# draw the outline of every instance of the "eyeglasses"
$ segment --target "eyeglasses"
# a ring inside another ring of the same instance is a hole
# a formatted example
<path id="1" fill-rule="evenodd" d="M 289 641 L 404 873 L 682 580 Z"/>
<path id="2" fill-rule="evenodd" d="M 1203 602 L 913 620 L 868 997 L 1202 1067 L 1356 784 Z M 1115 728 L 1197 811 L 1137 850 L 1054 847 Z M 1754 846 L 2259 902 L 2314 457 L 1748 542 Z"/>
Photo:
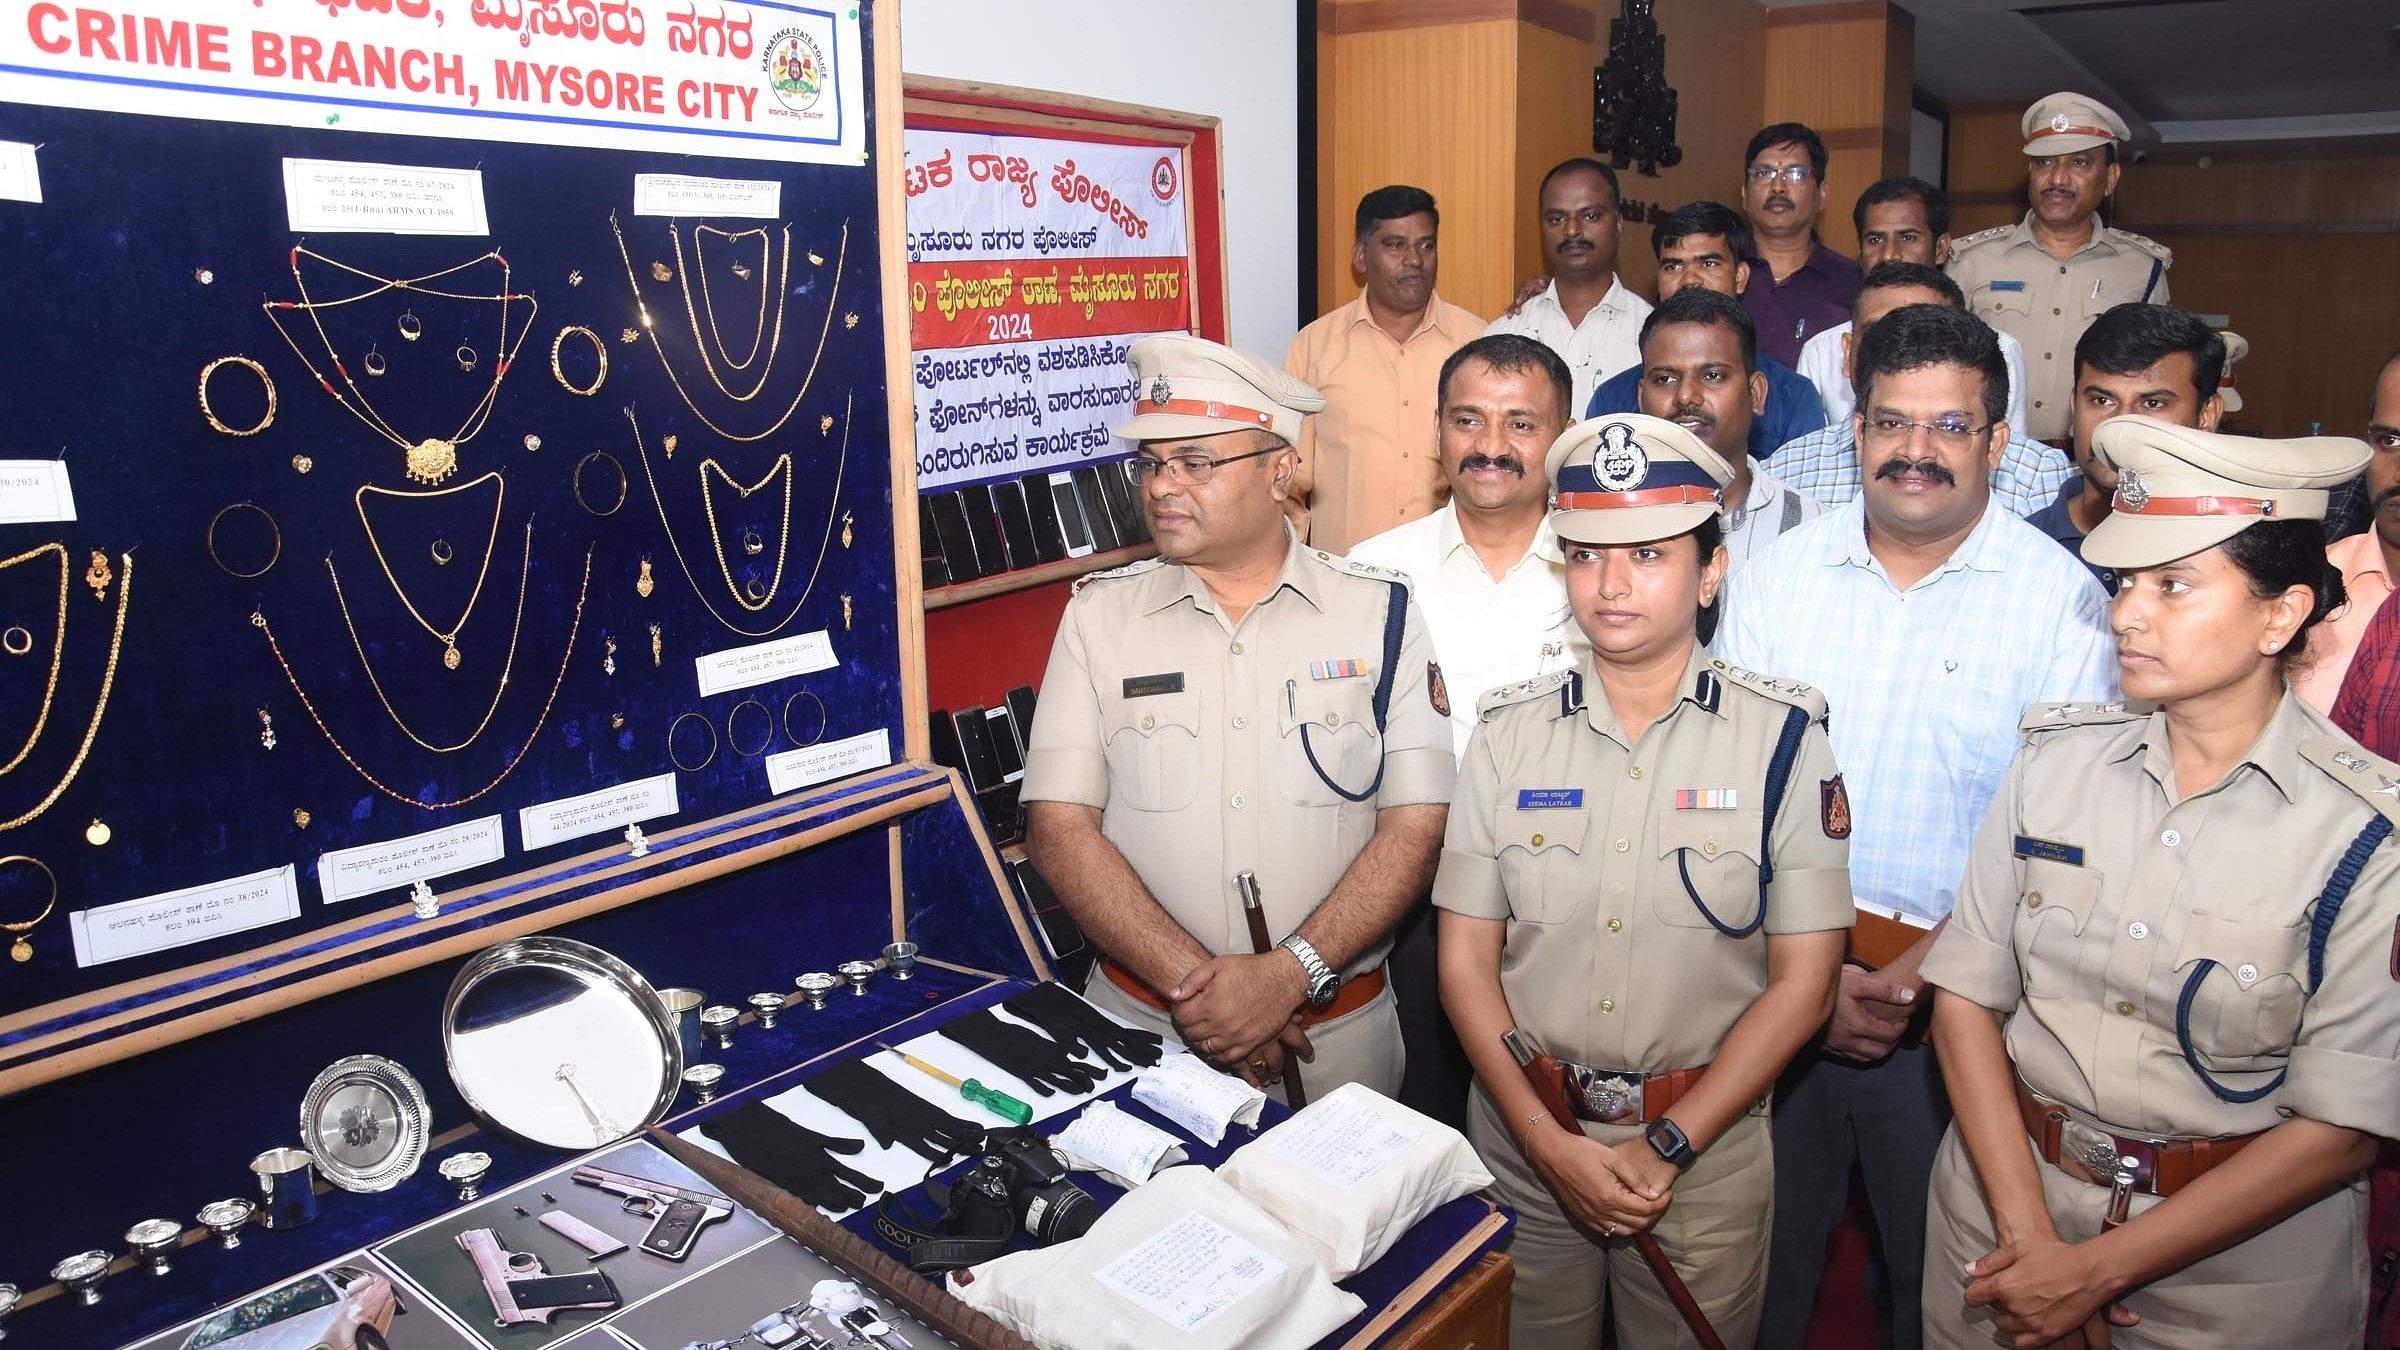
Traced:
<path id="1" fill-rule="evenodd" d="M 1989 430 L 1992 424 L 1975 425 L 1958 416 L 1945 416 L 1929 421 L 1917 421 L 1894 417 L 1869 418 L 1864 421 L 1865 438 L 1871 443 L 1885 448 L 1911 441 L 1914 431 L 1923 430 L 1935 445 L 1949 449 L 1963 449 L 1970 445 L 1975 437 Z"/>
<path id="2" fill-rule="evenodd" d="M 1279 445 L 1221 459 L 1195 454 L 1183 454 L 1162 458 L 1136 454 L 1130 461 L 1136 484 L 1146 484 L 1162 472 L 1176 485 L 1191 487 L 1206 483 L 1217 469 L 1223 466 L 1279 452 L 1285 447 Z"/>
<path id="3" fill-rule="evenodd" d="M 1812 172 L 1809 166 L 1795 164 L 1786 166 L 1754 165 L 1747 170 L 1747 178 L 1752 184 L 1765 185 L 1779 180 L 1795 186 L 1811 180 Z"/>

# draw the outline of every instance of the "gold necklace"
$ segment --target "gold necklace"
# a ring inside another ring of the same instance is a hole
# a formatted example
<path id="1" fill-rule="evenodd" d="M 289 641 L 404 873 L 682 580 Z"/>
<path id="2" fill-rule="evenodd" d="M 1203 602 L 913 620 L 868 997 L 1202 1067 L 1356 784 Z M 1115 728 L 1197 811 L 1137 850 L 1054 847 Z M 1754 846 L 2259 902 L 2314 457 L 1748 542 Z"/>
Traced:
<path id="1" fill-rule="evenodd" d="M 354 495 L 354 502 L 368 542 L 381 568 L 412 619 L 444 645 L 442 661 L 446 669 L 457 670 L 463 661 L 456 645 L 456 636 L 464 628 L 478 602 L 495 548 L 505 495 L 505 481 L 497 469 L 457 487 L 422 493 L 407 493 L 363 484 Z M 405 591 L 376 538 L 364 504 L 369 494 L 415 500 L 447 496 L 474 490 L 488 482 L 498 482 L 492 521 L 477 579 L 460 617 L 446 633 L 427 620 Z"/>
<path id="2" fill-rule="evenodd" d="M 693 259 L 700 276 L 702 302 L 707 312 L 708 331 L 727 370 L 744 371 L 753 363 L 768 332 L 766 319 L 767 277 L 770 243 L 764 227 L 733 233 L 698 224 L 693 230 Z M 713 297 L 701 243 L 702 234 L 713 234 L 732 244 L 756 236 L 761 252 L 759 267 L 759 302 L 752 347 L 741 361 L 732 360 L 728 343 L 723 340 L 713 308 Z M 768 359 L 753 387 L 746 394 L 735 394 L 716 374 L 705 344 L 698 342 L 700 323 L 692 305 L 690 280 L 692 269 L 684 266 L 681 235 L 670 222 L 670 235 L 676 254 L 680 285 L 687 313 L 704 366 L 719 389 L 737 401 L 748 401 L 758 395 L 773 364 L 782 329 L 789 293 L 790 225 L 784 225 L 784 258 L 781 274 L 774 284 L 778 296 L 773 342 L 769 344 Z"/>
<path id="3" fill-rule="evenodd" d="M 74 756 L 59 782 L 28 811 L 0 823 L 0 832 L 12 829 L 27 823 L 44 813 L 70 786 L 80 771 L 97 736 L 112 693 L 118 666 L 129 605 L 132 574 L 132 554 L 128 552 L 120 556 L 121 577 L 115 618 L 103 677 L 92 716 Z"/>
<path id="4" fill-rule="evenodd" d="M 790 404 L 772 424 L 756 434 L 742 435 L 725 430 L 697 406 L 684 386 L 659 341 L 654 321 L 642 293 L 619 220 L 612 210 L 610 222 L 638 310 L 640 332 L 646 335 L 668 378 L 687 408 L 708 428 L 728 440 L 746 444 L 765 439 L 780 430 L 804 400 L 818 370 L 837 308 L 849 230 L 847 219 L 842 226 L 841 240 L 834 266 L 834 282 L 827 300 L 824 323 L 808 370 Z M 775 353 L 771 350 L 760 378 L 773 368 Z M 700 343 L 695 332 L 695 347 Z M 788 268 L 789 248 L 785 260 Z"/>
<path id="5" fill-rule="evenodd" d="M 555 703 L 572 658 L 589 587 L 592 553 L 587 550 L 582 580 L 566 646 L 556 678 L 539 715 L 515 755 L 492 780 L 469 794 L 447 801 L 431 802 L 407 795 L 385 784 L 359 762 L 333 733 L 300 684 L 262 611 L 254 611 L 250 621 L 266 640 L 273 655 L 305 711 L 339 756 L 372 787 L 404 804 L 427 810 L 443 810 L 469 804 L 496 788 L 530 752 Z"/>
<path id="6" fill-rule="evenodd" d="M 457 448 L 482 430 L 495 404 L 499 388 L 538 315 L 538 303 L 532 295 L 509 292 L 510 265 L 497 249 L 450 268 L 413 278 L 385 278 L 297 245 L 290 252 L 290 268 L 300 301 L 266 301 L 261 308 L 318 384 L 358 420 L 405 452 L 405 474 L 412 480 L 436 485 L 457 469 Z M 494 361 L 492 378 L 457 430 L 448 438 L 427 437 L 413 442 L 375 409 L 350 374 L 317 312 L 352 304 L 396 290 L 464 300 L 500 302 L 499 353 Z M 340 299 L 319 302 L 310 297 L 300 265 L 303 256 L 375 283 L 373 287 Z M 298 309 L 307 314 L 333 366 L 351 395 L 346 398 L 317 368 L 286 327 L 278 312 Z M 497 296 L 465 294 L 425 285 L 490 260 L 501 264 L 501 291 Z M 509 337 L 508 306 L 512 300 L 524 300 L 528 312 L 512 343 Z"/>
<path id="7" fill-rule="evenodd" d="M 43 555 L 55 555 L 58 571 L 58 616 L 53 654 L 35 723 L 22 747 L 4 764 L 0 764 L 0 777 L 10 773 L 24 762 L 40 739 L 53 708 L 61 672 L 68 617 L 69 569 L 67 554 L 63 543 L 51 542 L 0 561 L 0 572 Z"/>
<path id="8" fill-rule="evenodd" d="M 509 685 L 517 652 L 529 581 L 533 525 L 529 518 L 526 528 L 524 571 L 520 583 L 520 594 L 504 667 L 492 699 L 478 724 L 465 739 L 450 745 L 435 745 L 416 733 L 401 717 L 381 686 L 347 606 L 337 571 L 330 553 L 325 560 L 339 608 L 370 686 L 392 719 L 409 738 L 421 747 L 438 754 L 452 753 L 473 744 L 489 726 Z"/>
<path id="9" fill-rule="evenodd" d="M 754 485 L 742 486 L 713 458 L 703 460 L 700 466 L 700 493 L 712 543 L 721 573 L 736 603 L 749 612 L 755 613 L 767 608 L 780 586 L 788 555 L 791 522 L 792 458 L 787 452 L 778 457 L 773 467 Z M 780 474 L 783 478 L 783 511 L 781 528 L 776 547 L 776 562 L 772 576 L 755 602 L 746 596 L 735 580 L 725 554 L 713 504 L 710 477 L 711 470 L 745 500 Z"/>
<path id="10" fill-rule="evenodd" d="M 630 406 L 623 409 L 632 427 L 637 450 L 660 522 L 679 567 L 706 608 L 722 625 L 741 636 L 764 637 L 776 633 L 789 624 L 812 593 L 830 545 L 836 520 L 840 514 L 840 496 L 845 475 L 854 395 L 846 396 L 843 418 L 843 437 L 838 454 L 836 480 L 828 503 L 826 524 L 817 559 L 807 583 L 784 616 L 762 629 L 744 628 L 719 610 L 692 573 L 668 518 L 634 409 Z M 712 523 L 712 540 L 717 537 Z"/>

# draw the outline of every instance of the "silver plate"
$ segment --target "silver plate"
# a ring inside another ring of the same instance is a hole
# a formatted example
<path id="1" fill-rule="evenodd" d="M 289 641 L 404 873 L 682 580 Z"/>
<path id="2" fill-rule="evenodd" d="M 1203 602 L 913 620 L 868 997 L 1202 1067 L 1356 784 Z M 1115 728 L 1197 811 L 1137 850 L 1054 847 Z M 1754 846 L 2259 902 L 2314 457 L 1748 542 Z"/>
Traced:
<path id="1" fill-rule="evenodd" d="M 551 1148 L 580 1151 L 616 1142 L 662 1120 L 674 1104 L 685 1065 L 677 1027 L 659 993 L 633 968 L 597 947 L 563 938 L 531 936 L 487 949 L 465 964 L 451 986 L 443 1013 L 444 1048 L 452 1081 L 475 1115 L 521 1138 Z"/>
<path id="2" fill-rule="evenodd" d="M 300 1118 L 301 1141 L 327 1181 L 349 1192 L 371 1193 L 390 1189 L 416 1172 L 426 1149 L 429 1112 L 423 1088 L 400 1064 L 377 1055 L 357 1055 L 336 1061 L 319 1074 L 303 1099 Z"/>

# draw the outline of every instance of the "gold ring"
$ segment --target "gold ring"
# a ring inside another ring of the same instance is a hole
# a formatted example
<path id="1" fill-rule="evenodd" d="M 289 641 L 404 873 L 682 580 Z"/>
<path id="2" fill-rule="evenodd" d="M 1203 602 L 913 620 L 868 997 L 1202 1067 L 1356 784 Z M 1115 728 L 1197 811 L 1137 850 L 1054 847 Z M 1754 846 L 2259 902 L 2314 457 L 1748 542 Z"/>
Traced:
<path id="1" fill-rule="evenodd" d="M 400 335 L 404 340 L 413 342 L 419 339 L 423 332 L 421 321 L 413 314 L 413 310 L 407 310 L 399 318 L 396 325 Z"/>
<path id="2" fill-rule="evenodd" d="M 262 432 L 273 423 L 277 410 L 277 394 L 275 384 L 265 367 L 254 359 L 241 355 L 229 355 L 216 358 L 202 367 L 198 382 L 198 402 L 205 419 L 212 428 L 224 434 L 239 437 L 248 437 Z M 226 364 L 235 364 L 251 371 L 261 380 L 267 402 L 264 415 L 254 426 L 244 429 L 227 425 L 214 414 L 209 395 L 209 380 L 215 371 Z"/>
<path id="3" fill-rule="evenodd" d="M 429 551 L 432 560 L 438 565 L 446 565 L 454 559 L 454 548 L 446 539 L 437 538 L 430 544 Z"/>
<path id="4" fill-rule="evenodd" d="M 372 344 L 369 350 L 362 358 L 362 368 L 372 377 L 380 377 L 388 371 L 388 362 Z"/>
<path id="5" fill-rule="evenodd" d="M 30 653 L 33 647 L 34 639 L 30 630 L 20 625 L 12 625 L 0 634 L 0 650 L 11 656 L 22 656 Z"/>
<path id="6" fill-rule="evenodd" d="M 666 741 L 671 764 L 677 769 L 686 773 L 695 773 L 712 763 L 719 747 L 719 740 L 714 726 L 706 716 L 696 712 L 687 712 L 675 719 L 670 728 Z M 707 756 L 698 765 L 686 766 L 674 754 L 674 741 L 678 730 L 688 720 L 695 720 L 708 730 L 710 737 L 710 746 Z"/>
<path id="7" fill-rule="evenodd" d="M 454 355 L 462 372 L 473 372 L 480 358 L 471 346 L 461 345 L 457 349 Z"/>
<path id="8" fill-rule="evenodd" d="M 771 747 L 775 730 L 773 716 L 764 704 L 755 699 L 745 699 L 729 711 L 725 730 L 725 744 L 738 756 L 746 759 L 761 755 Z M 769 721 L 765 734 L 754 748 L 745 748 L 735 742 L 734 719 L 743 709 L 756 707 L 763 716 L 767 716 Z"/>
<path id="9" fill-rule="evenodd" d="M 579 325 L 570 325 L 561 328 L 554 338 L 550 354 L 550 367 L 554 377 L 561 386 L 573 394 L 584 396 L 595 396 L 606 380 L 608 372 L 608 357 L 603 342 L 593 330 Z M 569 336 L 578 334 L 590 341 L 598 362 L 598 373 L 588 387 L 574 385 L 562 369 L 561 356 L 563 345 Z"/>
<path id="10" fill-rule="evenodd" d="M 828 718 L 827 710 L 817 695 L 810 691 L 803 690 L 794 694 L 788 699 L 782 715 L 782 725 L 786 736 L 797 747 L 812 745 L 822 738 L 827 728 Z M 803 698 L 816 705 L 819 721 L 809 738 L 801 738 L 793 731 L 791 718 L 793 710 Z"/>
<path id="11" fill-rule="evenodd" d="M 239 579 L 253 579 L 263 575 L 272 568 L 279 559 L 281 546 L 280 529 L 273 516 L 255 503 L 245 501 L 231 504 L 219 511 L 212 519 L 206 535 L 206 544 L 210 557 L 222 570 Z M 273 546 L 269 557 L 261 567 L 253 571 L 240 571 L 227 564 L 220 554 L 216 539 L 218 528 L 225 517 L 232 512 L 245 509 L 256 512 L 266 521 L 273 533 Z"/>

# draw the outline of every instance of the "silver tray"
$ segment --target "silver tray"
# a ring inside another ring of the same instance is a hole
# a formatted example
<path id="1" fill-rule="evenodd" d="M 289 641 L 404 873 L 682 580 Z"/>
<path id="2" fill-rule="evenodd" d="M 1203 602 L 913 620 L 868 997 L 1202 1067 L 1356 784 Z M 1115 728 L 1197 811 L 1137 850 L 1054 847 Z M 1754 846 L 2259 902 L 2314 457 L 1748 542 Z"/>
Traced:
<path id="1" fill-rule="evenodd" d="M 380 1056 L 359 1054 L 336 1061 L 317 1076 L 304 1097 L 300 1115 L 301 1139 L 321 1174 L 333 1184 L 349 1192 L 368 1193 L 389 1190 L 416 1172 L 427 1147 L 429 1109 L 422 1087 L 400 1064 Z"/>

